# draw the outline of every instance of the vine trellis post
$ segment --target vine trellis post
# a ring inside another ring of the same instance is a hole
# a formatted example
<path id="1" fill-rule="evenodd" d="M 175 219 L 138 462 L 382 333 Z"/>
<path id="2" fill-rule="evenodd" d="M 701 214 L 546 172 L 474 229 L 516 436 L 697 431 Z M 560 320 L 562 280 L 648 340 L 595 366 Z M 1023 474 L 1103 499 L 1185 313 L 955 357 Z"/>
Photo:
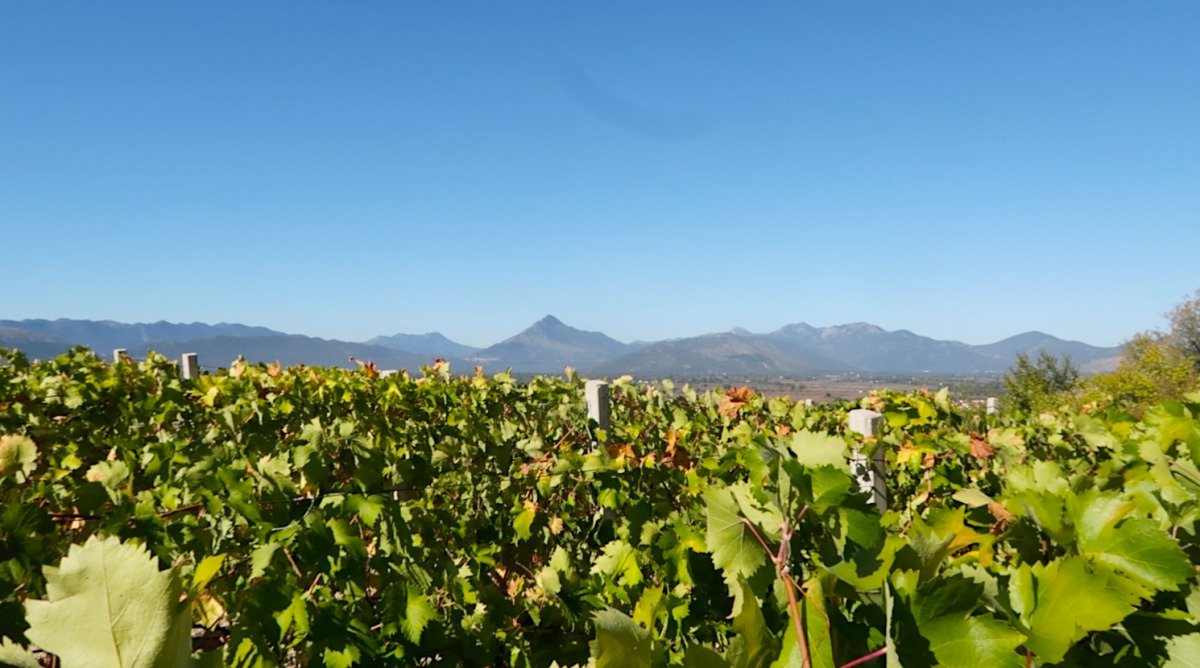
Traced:
<path id="1" fill-rule="evenodd" d="M 861 447 L 854 449 L 850 459 L 852 472 L 858 483 L 860 492 L 871 492 L 873 502 L 881 511 L 886 510 L 888 499 L 886 483 L 887 466 L 884 447 L 877 444 L 869 462 Z M 857 409 L 849 411 L 849 430 L 866 438 L 875 438 L 880 434 L 884 418 L 880 412 L 864 409 Z"/>
<path id="2" fill-rule="evenodd" d="M 599 429 L 608 430 L 611 425 L 611 411 L 608 382 L 600 380 L 590 380 L 585 383 L 585 399 L 587 407 L 587 413 L 589 420 L 594 421 Z"/>

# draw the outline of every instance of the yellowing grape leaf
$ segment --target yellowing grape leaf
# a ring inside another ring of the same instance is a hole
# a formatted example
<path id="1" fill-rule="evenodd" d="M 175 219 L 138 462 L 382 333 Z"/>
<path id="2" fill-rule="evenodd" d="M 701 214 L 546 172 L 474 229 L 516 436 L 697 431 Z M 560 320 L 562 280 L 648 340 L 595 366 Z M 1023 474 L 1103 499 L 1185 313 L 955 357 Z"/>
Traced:
<path id="1" fill-rule="evenodd" d="M 122 544 L 115 536 L 103 539 L 94 536 L 82 545 L 72 545 L 58 568 L 45 567 L 49 600 L 26 601 L 27 620 L 31 626 L 26 636 L 36 645 L 60 657 L 64 666 L 111 666 L 115 668 L 165 668 L 189 664 L 191 648 L 189 604 L 181 602 L 182 588 L 173 571 L 159 571 L 154 558 L 141 546 Z"/>

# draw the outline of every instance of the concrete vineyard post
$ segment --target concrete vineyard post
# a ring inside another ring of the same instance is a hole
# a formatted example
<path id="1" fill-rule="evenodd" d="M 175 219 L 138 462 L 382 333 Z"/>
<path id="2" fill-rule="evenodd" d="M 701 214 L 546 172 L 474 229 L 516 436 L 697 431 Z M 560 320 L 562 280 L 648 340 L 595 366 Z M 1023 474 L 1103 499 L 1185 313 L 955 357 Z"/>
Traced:
<path id="1" fill-rule="evenodd" d="M 610 404 L 608 383 L 604 381 L 590 380 L 585 383 L 585 396 L 588 418 L 596 422 L 600 429 L 608 430 L 610 426 Z"/>
<path id="2" fill-rule="evenodd" d="M 999 405 L 998 398 L 994 397 L 988 397 L 986 400 L 986 415 L 993 415 L 999 413 Z"/>
<path id="3" fill-rule="evenodd" d="M 127 354 L 127 350 L 123 348 L 117 348 L 112 351 L 112 360 L 114 364 L 120 363 L 123 357 Z"/>
<path id="4" fill-rule="evenodd" d="M 850 458 L 852 472 L 858 483 L 860 491 L 871 492 L 873 501 L 881 511 L 886 510 L 887 504 L 886 474 L 887 470 L 884 447 L 877 447 L 870 460 L 856 448 Z M 849 429 L 865 438 L 876 438 L 882 430 L 883 415 L 875 411 L 864 409 L 856 409 L 849 412 Z"/>
<path id="5" fill-rule="evenodd" d="M 180 376 L 182 380 L 193 380 L 199 377 L 200 371 L 197 353 L 184 353 L 181 357 Z"/>

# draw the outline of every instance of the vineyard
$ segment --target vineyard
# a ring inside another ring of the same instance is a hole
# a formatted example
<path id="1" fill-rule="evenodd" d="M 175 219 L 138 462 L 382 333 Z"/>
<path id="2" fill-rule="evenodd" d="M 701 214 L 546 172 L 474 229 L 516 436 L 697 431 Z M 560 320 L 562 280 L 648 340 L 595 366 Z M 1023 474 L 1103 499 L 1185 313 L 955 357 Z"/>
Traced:
<path id="1" fill-rule="evenodd" d="M 161 357 L 109 364 L 80 348 L 52 360 L 32 364 L 17 352 L 0 353 L 0 661 L 19 666 L 507 666 L 541 668 L 552 666 L 738 668 L 872 666 L 1200 666 L 1200 541 L 1200 393 L 1135 412 L 1111 402 L 1033 415 L 992 415 L 954 408 L 946 392 L 876 393 L 858 402 L 808 406 L 736 389 L 698 393 L 666 383 L 613 382 L 611 427 L 603 431 L 586 417 L 583 380 L 571 373 L 519 383 L 505 373 L 455 375 L 442 363 L 414 375 L 244 364 L 183 382 L 174 363 Z M 887 507 L 881 511 L 854 478 L 852 455 L 886 457 Z M 848 411 L 869 408 L 884 416 L 878 438 L 848 430 Z"/>

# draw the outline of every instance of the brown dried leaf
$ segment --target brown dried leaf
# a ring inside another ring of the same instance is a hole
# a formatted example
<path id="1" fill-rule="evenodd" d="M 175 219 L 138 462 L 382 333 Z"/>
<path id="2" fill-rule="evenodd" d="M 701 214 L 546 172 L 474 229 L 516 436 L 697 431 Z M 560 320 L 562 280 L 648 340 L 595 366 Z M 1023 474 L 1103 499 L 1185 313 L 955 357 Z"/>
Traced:
<path id="1" fill-rule="evenodd" d="M 693 466 L 689 453 L 683 446 L 677 443 L 673 443 L 668 446 L 664 452 L 664 463 L 666 466 L 682 470 L 690 470 Z"/>
<path id="2" fill-rule="evenodd" d="M 987 506 L 989 511 L 997 521 L 989 531 L 990 534 L 997 535 L 1005 530 L 1014 516 L 1005 506 L 995 501 L 990 501 Z"/>
<path id="3" fill-rule="evenodd" d="M 970 441 L 970 453 L 976 458 L 982 460 L 990 459 L 994 453 L 994 449 L 992 445 L 976 434 L 971 434 Z"/>
<path id="4" fill-rule="evenodd" d="M 719 413 L 726 418 L 731 419 L 735 417 L 739 413 L 741 409 L 753 396 L 753 391 L 747 385 L 739 388 L 731 388 L 727 390 L 718 407 Z"/>
<path id="5" fill-rule="evenodd" d="M 367 378 L 379 378 L 379 368 L 371 361 L 364 362 L 353 355 L 349 355 L 351 361 L 353 362 L 361 368 L 363 373 L 367 374 Z"/>
<path id="6" fill-rule="evenodd" d="M 623 457 L 632 458 L 636 456 L 631 443 L 626 443 L 622 444 L 615 444 L 609 445 L 607 449 L 610 456 L 614 458 Z"/>

